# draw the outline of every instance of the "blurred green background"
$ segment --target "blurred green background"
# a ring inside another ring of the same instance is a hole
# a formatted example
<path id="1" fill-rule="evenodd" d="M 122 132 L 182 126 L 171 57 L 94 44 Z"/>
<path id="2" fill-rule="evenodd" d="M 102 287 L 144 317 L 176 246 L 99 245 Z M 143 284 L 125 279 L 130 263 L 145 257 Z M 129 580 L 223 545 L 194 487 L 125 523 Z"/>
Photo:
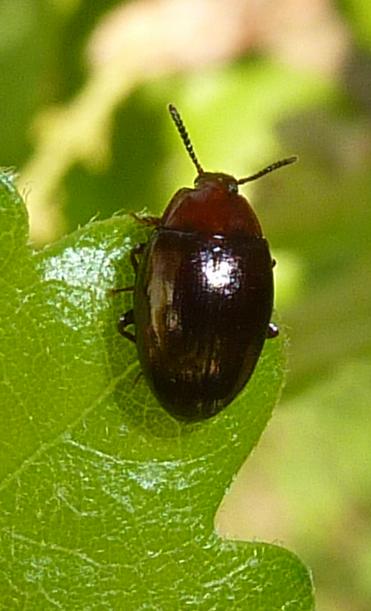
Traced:
<path id="1" fill-rule="evenodd" d="M 130 2 L 79 0 L 0 0 L 0 106 L 1 110 L 0 165 L 18 169 L 20 187 L 30 210 L 31 238 L 39 248 L 96 216 L 106 218 L 118 211 L 146 210 L 159 214 L 177 188 L 191 185 L 195 173 L 166 112 L 166 104 L 173 101 L 180 109 L 204 168 L 244 176 L 279 158 L 297 153 L 301 162 L 243 189 L 257 210 L 276 259 L 277 315 L 289 338 L 287 384 L 279 407 L 255 454 L 243 468 L 215 521 L 223 535 L 278 541 L 297 552 L 314 573 L 319 611 L 369 611 L 371 607 L 371 443 L 370 397 L 371 385 L 371 4 L 366 0 L 263 0 L 134 0 Z"/>

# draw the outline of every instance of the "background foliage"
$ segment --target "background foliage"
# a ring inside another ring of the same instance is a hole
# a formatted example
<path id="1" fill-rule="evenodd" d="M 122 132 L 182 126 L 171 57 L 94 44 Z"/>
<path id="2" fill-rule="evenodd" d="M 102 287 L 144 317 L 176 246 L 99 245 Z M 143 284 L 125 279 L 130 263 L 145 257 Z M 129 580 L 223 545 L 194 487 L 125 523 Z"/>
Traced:
<path id="1" fill-rule="evenodd" d="M 290 338 L 289 372 L 282 402 L 252 461 L 246 465 L 217 518 L 218 529 L 233 536 L 280 541 L 298 553 L 314 571 L 319 611 L 367 611 L 371 605 L 371 570 L 369 410 L 371 350 L 370 299 L 370 139 L 371 9 L 365 0 L 279 2 L 251 3 L 245 1 L 184 3 L 178 0 L 171 11 L 167 2 L 98 3 L 81 0 L 2 1 L 0 5 L 1 128 L 0 164 L 20 170 L 19 186 L 26 197 L 31 217 L 32 238 L 37 246 L 57 239 L 97 215 L 104 220 L 120 209 L 160 211 L 177 187 L 190 184 L 194 174 L 166 114 L 166 104 L 172 100 L 181 109 L 203 166 L 243 176 L 284 155 L 298 153 L 301 163 L 244 190 L 253 201 L 277 259 L 277 309 Z"/>

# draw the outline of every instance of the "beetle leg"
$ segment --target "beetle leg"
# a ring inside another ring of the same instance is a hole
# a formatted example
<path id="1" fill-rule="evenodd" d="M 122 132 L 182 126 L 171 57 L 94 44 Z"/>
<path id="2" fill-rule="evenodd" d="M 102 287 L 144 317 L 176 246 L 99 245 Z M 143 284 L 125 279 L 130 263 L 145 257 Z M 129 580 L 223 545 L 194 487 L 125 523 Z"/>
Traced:
<path id="1" fill-rule="evenodd" d="M 139 371 L 134 380 L 133 385 L 133 387 L 134 389 L 142 376 L 143 375 L 144 375 L 142 371 Z"/>
<path id="2" fill-rule="evenodd" d="M 138 223 L 148 226 L 157 226 L 160 224 L 161 218 L 147 215 L 145 216 L 140 216 L 135 213 L 130 213 L 130 216 L 135 219 Z"/>
<path id="3" fill-rule="evenodd" d="M 134 334 L 127 331 L 126 332 L 126 327 L 132 324 L 134 324 L 134 310 L 132 309 L 121 315 L 121 316 L 118 323 L 118 330 L 121 335 L 127 339 L 135 343 L 136 339 Z"/>
<path id="4" fill-rule="evenodd" d="M 130 260 L 136 274 L 138 268 L 138 264 L 137 255 L 142 254 L 144 249 L 146 245 L 145 243 L 140 243 L 133 247 L 130 252 Z M 120 288 L 113 288 L 108 290 L 108 293 L 112 295 L 123 292 L 133 292 L 136 286 L 132 285 L 132 286 Z"/>
<path id="5" fill-rule="evenodd" d="M 137 256 L 143 254 L 144 249 L 146 245 L 145 243 L 140 243 L 133 247 L 133 248 L 130 252 L 130 260 L 135 273 L 137 273 L 138 265 L 138 261 Z"/>
<path id="6" fill-rule="evenodd" d="M 266 334 L 267 339 L 271 339 L 277 337 L 279 334 L 279 330 L 278 326 L 273 323 L 269 323 L 268 328 Z"/>
<path id="7" fill-rule="evenodd" d="M 272 261 L 272 268 L 274 268 L 275 267 L 277 263 L 276 259 L 273 258 Z"/>
<path id="8" fill-rule="evenodd" d="M 128 287 L 120 288 L 116 288 L 108 289 L 108 293 L 112 295 L 116 295 L 117 293 L 126 292 L 133 292 L 135 287 L 134 286 L 130 286 Z"/>

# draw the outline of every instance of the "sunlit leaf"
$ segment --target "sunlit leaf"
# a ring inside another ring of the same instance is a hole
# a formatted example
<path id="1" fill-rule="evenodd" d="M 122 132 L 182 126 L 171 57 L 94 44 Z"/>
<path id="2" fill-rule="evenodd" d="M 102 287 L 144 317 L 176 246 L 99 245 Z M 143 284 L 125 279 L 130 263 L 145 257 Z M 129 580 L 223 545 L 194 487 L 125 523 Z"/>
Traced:
<path id="1" fill-rule="evenodd" d="M 122 216 L 89 225 L 50 248 L 36 254 L 27 243 L 27 222 L 25 208 L 8 175 L 3 175 L 0 194 L 1 327 L 0 332 L 1 375 L 0 384 L 1 411 L 0 560 L 0 600 L 4 609 L 209 609 L 241 608 L 253 611 L 310 611 L 313 607 L 311 582 L 306 570 L 293 554 L 277 546 L 258 542 L 246 543 L 219 540 L 213 529 L 214 514 L 236 471 L 256 443 L 269 418 L 282 384 L 283 357 L 282 340 L 269 342 L 249 387 L 231 407 L 210 421 L 191 426 L 173 421 L 154 400 L 142 379 L 137 380 L 139 370 L 134 347 L 117 333 L 116 321 L 125 299 L 108 297 L 108 288 L 127 284 L 132 277 L 127 254 L 132 244 L 138 240 L 139 232 L 133 221 Z"/>

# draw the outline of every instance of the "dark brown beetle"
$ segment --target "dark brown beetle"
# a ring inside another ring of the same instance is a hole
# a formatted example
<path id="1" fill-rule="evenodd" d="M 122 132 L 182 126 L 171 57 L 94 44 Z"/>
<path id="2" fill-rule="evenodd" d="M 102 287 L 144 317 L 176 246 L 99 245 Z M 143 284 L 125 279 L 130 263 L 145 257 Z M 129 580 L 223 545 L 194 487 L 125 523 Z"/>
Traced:
<path id="1" fill-rule="evenodd" d="M 136 343 L 140 364 L 146 380 L 162 406 L 175 418 L 186 421 L 198 421 L 212 417 L 230 403 L 246 384 L 253 372 L 267 337 L 275 337 L 279 331 L 270 321 L 273 304 L 273 261 L 257 217 L 245 198 L 238 194 L 238 185 L 254 180 L 276 169 L 295 162 L 295 156 L 277 162 L 249 177 L 237 180 L 228 174 L 205 172 L 197 159 L 187 132 L 176 108 L 170 104 L 169 110 L 190 157 L 197 169 L 194 189 L 182 188 L 173 197 L 161 218 L 151 217 L 135 218 L 155 228 L 147 243 L 138 245 L 132 252 L 131 259 L 136 273 L 133 308 L 120 318 L 119 332 Z M 135 336 L 127 330 L 127 326 L 135 323 Z"/>

